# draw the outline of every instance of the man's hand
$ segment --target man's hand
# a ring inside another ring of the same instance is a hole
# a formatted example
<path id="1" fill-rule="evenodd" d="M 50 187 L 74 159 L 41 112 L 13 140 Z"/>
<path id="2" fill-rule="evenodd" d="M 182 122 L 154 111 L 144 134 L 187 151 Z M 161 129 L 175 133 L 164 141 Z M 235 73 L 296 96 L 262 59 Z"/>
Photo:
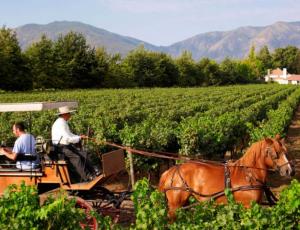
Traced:
<path id="1" fill-rule="evenodd" d="M 6 148 L 0 147 L 0 155 L 6 155 L 7 151 L 4 149 Z"/>
<path id="2" fill-rule="evenodd" d="M 80 137 L 82 139 L 88 139 L 89 137 L 85 135 L 81 134 Z"/>
<path id="3" fill-rule="evenodd" d="M 0 151 L 1 155 L 4 155 L 8 158 L 12 160 L 16 160 L 17 154 L 13 152 L 11 148 L 2 148 L 4 147 L 0 148 Z"/>

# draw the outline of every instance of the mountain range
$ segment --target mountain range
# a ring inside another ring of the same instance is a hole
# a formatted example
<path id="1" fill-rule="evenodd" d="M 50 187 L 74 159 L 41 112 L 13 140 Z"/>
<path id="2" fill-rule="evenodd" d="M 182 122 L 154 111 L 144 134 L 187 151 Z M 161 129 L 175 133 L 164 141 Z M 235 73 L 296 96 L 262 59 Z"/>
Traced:
<path id="1" fill-rule="evenodd" d="M 149 50 L 168 53 L 174 57 L 178 56 L 185 50 L 190 51 L 196 61 L 197 60 L 204 57 L 208 57 L 220 61 L 227 57 L 234 58 L 242 58 L 247 55 L 251 46 L 254 45 L 257 51 L 266 44 L 272 52 L 275 48 L 284 47 L 291 45 L 300 48 L 300 22 L 277 22 L 271 25 L 260 27 L 247 26 L 238 28 L 230 31 L 218 31 L 199 34 L 194 36 L 167 46 L 157 46 L 134 38 L 113 33 L 103 29 L 79 22 L 61 21 L 57 21 L 45 25 L 35 24 L 28 24 L 15 28 L 18 40 L 22 49 L 25 49 L 34 42 L 38 42 L 43 33 L 52 40 L 57 39 L 60 34 L 64 35 L 69 32 L 73 31 L 81 33 L 85 36 L 87 43 L 93 47 L 105 47 L 109 53 L 118 53 L 125 55 L 131 50 L 142 44 Z"/>

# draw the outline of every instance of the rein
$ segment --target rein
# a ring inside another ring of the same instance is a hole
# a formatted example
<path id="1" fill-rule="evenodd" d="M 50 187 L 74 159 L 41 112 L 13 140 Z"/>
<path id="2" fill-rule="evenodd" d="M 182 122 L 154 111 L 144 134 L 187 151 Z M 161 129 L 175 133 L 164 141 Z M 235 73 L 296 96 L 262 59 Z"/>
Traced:
<path id="1" fill-rule="evenodd" d="M 88 139 L 96 144 L 101 145 L 99 144 L 104 144 L 121 149 L 122 149 L 131 153 L 137 154 L 149 157 L 153 157 L 163 159 L 175 160 L 179 160 L 188 161 L 201 164 L 201 163 L 206 164 L 211 164 L 215 165 L 224 166 L 226 163 L 215 161 L 196 158 L 193 158 L 180 156 L 176 153 L 164 152 L 152 152 L 141 150 L 136 149 L 122 145 L 113 143 L 112 142 L 102 141 L 98 141 L 94 138 L 88 138 Z M 248 168 L 267 171 L 273 172 L 277 171 L 274 169 L 260 168 L 256 167 L 239 165 L 228 165 L 228 167 L 237 167 Z M 283 165 L 279 166 L 282 167 Z"/>
<path id="2" fill-rule="evenodd" d="M 100 142 L 93 138 L 88 138 L 88 139 L 97 144 L 104 144 L 121 149 L 122 149 L 129 152 L 150 157 L 163 158 L 163 159 L 180 160 L 190 160 L 190 158 L 186 157 L 181 157 L 177 155 L 179 154 L 169 153 L 159 154 L 155 152 L 149 152 L 141 150 L 134 149 L 129 147 L 113 143 L 105 141 L 104 142 Z"/>

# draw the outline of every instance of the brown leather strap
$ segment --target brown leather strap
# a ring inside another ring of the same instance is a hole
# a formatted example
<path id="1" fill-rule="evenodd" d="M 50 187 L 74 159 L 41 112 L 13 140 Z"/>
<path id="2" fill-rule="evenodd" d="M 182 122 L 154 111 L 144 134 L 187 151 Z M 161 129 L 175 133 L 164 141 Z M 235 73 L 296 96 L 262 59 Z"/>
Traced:
<path id="1" fill-rule="evenodd" d="M 230 171 L 228 167 L 227 162 L 224 164 L 224 180 L 225 188 L 231 188 L 231 184 Z"/>
<path id="2" fill-rule="evenodd" d="M 186 188 L 182 187 L 170 187 L 165 189 L 164 188 L 164 192 L 166 192 L 170 190 L 179 190 L 189 192 L 196 195 L 203 197 L 210 197 L 211 199 L 215 199 L 225 195 L 225 193 L 223 190 L 215 193 L 209 194 L 202 194 L 197 192 L 191 188 L 189 187 Z M 245 186 L 241 186 L 233 188 L 229 188 L 229 190 L 233 193 L 239 191 L 259 190 L 264 190 L 265 185 L 249 185 Z"/>

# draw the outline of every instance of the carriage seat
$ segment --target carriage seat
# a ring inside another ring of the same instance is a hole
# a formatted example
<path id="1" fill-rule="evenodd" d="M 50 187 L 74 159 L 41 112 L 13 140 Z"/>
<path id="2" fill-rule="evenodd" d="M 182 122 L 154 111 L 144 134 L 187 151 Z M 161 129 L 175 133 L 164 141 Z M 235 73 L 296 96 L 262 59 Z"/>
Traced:
<path id="1" fill-rule="evenodd" d="M 41 172 L 41 167 L 33 168 L 29 168 L 25 169 L 17 168 L 15 164 L 13 165 L 8 165 L 11 167 L 6 167 L 0 168 L 0 172 Z"/>
<path id="2" fill-rule="evenodd" d="M 41 168 L 31 169 L 21 169 L 14 167 L 12 168 L 0 168 L 0 176 L 17 177 L 41 177 L 43 176 L 43 172 L 42 172 Z"/>
<path id="3" fill-rule="evenodd" d="M 41 136 L 37 136 L 36 139 L 36 152 L 38 153 L 45 164 L 53 164 L 53 162 L 59 163 L 57 161 L 64 160 L 64 156 L 55 145 L 53 145 L 50 139 L 45 139 Z"/>
<path id="4" fill-rule="evenodd" d="M 14 167 L 10 167 L 12 168 L 0 168 L 0 172 L 20 172 L 21 170 L 21 169 Z"/>
<path id="5" fill-rule="evenodd" d="M 0 172 L 9 172 L 32 171 L 38 172 L 41 171 L 41 167 L 40 163 L 38 164 L 34 164 L 34 167 L 26 168 L 27 169 L 23 168 L 22 167 L 19 163 L 21 161 L 32 161 L 32 162 L 36 161 L 38 156 L 29 154 L 18 154 L 16 159 L 15 161 L 8 159 L 2 160 L 0 164 Z"/>

